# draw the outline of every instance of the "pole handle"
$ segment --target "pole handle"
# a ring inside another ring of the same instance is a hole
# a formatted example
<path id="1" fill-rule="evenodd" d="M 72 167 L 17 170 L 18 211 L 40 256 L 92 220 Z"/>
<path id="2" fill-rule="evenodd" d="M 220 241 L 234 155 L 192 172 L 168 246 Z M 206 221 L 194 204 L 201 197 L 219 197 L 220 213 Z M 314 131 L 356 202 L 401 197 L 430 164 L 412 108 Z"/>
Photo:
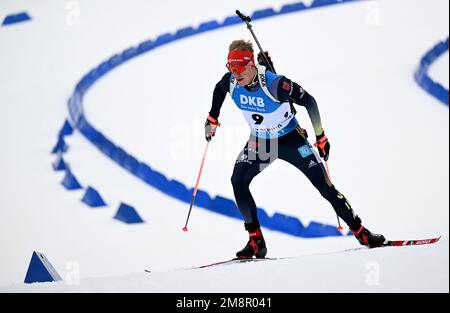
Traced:
<path id="1" fill-rule="evenodd" d="M 248 16 L 243 15 L 239 10 L 236 10 L 236 14 L 245 22 L 251 22 L 251 18 Z"/>

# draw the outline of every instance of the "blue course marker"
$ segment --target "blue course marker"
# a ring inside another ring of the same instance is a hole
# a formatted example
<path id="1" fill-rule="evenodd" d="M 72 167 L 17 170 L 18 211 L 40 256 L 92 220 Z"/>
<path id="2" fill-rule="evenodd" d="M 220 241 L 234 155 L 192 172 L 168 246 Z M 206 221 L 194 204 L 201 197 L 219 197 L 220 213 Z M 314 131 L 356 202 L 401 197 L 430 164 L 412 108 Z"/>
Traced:
<path id="1" fill-rule="evenodd" d="M 4 19 L 2 23 L 2 26 L 5 26 L 18 23 L 27 21 L 31 20 L 31 17 L 25 12 L 20 12 L 20 13 L 9 15 L 7 15 Z"/>

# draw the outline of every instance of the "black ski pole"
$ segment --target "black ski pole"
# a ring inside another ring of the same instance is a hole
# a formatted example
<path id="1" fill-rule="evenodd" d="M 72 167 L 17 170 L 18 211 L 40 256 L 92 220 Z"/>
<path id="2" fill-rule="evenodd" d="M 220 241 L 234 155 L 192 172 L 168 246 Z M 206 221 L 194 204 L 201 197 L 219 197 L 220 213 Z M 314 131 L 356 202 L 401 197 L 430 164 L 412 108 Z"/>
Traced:
<path id="1" fill-rule="evenodd" d="M 251 22 L 251 18 L 248 16 L 243 15 L 239 10 L 236 10 L 236 14 L 246 23 L 247 27 L 251 33 L 261 52 L 266 64 L 268 64 L 269 68 L 270 68 L 271 72 L 276 73 L 274 69 L 270 63 L 269 62 L 266 55 L 265 55 L 264 51 L 255 34 L 253 31 L 252 26 L 250 23 Z"/>

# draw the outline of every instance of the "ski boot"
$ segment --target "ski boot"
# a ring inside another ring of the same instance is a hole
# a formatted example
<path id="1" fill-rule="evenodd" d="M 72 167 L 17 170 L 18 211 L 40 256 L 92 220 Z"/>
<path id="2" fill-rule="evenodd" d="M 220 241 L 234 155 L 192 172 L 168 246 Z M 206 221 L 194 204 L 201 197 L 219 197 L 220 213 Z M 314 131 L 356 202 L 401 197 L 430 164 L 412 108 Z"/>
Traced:
<path id="1" fill-rule="evenodd" d="M 264 238 L 260 229 L 255 230 L 257 231 L 249 232 L 250 238 L 248 242 L 244 248 L 236 253 L 237 258 L 244 259 L 248 258 L 252 258 L 254 256 L 257 258 L 263 258 L 267 255 L 267 250 Z"/>
<path id="2" fill-rule="evenodd" d="M 358 230 L 354 231 L 353 230 L 354 235 L 361 245 L 364 245 L 370 248 L 373 248 L 380 247 L 384 246 L 387 242 L 386 238 L 383 235 L 379 234 L 374 234 L 368 230 L 368 229 L 361 225 Z"/>

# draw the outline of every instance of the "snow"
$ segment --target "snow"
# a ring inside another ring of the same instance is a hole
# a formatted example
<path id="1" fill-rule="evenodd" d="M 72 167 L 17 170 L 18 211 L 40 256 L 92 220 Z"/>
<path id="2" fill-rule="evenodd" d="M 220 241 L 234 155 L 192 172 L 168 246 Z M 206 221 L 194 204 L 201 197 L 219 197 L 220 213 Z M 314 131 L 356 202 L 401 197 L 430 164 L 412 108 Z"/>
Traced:
<path id="1" fill-rule="evenodd" d="M 368 249 L 364 248 L 350 249 L 346 251 L 303 255 L 277 260 L 271 260 L 249 263 L 225 265 L 201 269 L 179 268 L 166 271 L 135 272 L 124 276 L 116 276 L 100 278 L 87 278 L 79 284 L 69 285 L 65 281 L 54 283 L 42 283 L 27 285 L 17 285 L 7 288 L 8 292 L 140 292 L 213 293 L 224 292 L 247 293 L 278 292 L 394 292 L 442 292 L 448 281 L 448 273 L 442 272 L 442 268 L 449 262 L 442 250 L 448 249 L 448 240 L 437 246 L 424 246 L 397 248 Z M 424 266 L 423 260 L 429 258 L 431 254 L 437 256 L 432 258 L 435 265 L 431 267 Z M 317 277 L 314 282 L 310 277 Z M 241 282 L 253 282 L 247 284 Z"/>
<path id="2" fill-rule="evenodd" d="M 84 191 L 67 192 L 60 184 L 63 174 L 51 169 L 54 158 L 50 151 L 67 115 L 67 100 L 78 80 L 93 67 L 126 48 L 169 31 L 213 19 L 221 20 L 238 9 L 247 13 L 270 6 L 278 8 L 287 2 L 271 0 L 257 1 L 190 1 L 189 7 L 179 6 L 179 1 L 158 2 L 137 0 L 131 5 L 125 1 L 79 0 L 79 24 L 72 25 L 69 18 L 74 9 L 64 2 L 3 0 L 0 5 L 0 20 L 9 12 L 28 11 L 33 21 L 0 29 L 0 140 L 2 147 L 0 158 L 0 265 L 0 292 L 143 292 L 420 292 L 448 292 L 449 180 L 448 109 L 417 86 L 413 74 L 423 54 L 437 42 L 448 36 L 448 1 L 388 0 L 358 2 L 286 15 L 253 22 L 254 29 L 264 48 L 270 51 L 278 71 L 298 82 L 316 98 L 332 148 L 329 163 L 333 182 L 347 197 L 368 228 L 394 239 L 417 239 L 443 235 L 441 242 L 430 246 L 361 250 L 354 238 L 302 239 L 263 229 L 271 257 L 289 257 L 281 260 L 194 270 L 182 269 L 230 258 L 246 243 L 246 235 L 241 222 L 194 207 L 187 233 L 181 232 L 189 205 L 167 197 L 126 172 L 102 154 L 78 132 L 66 139 L 70 147 L 65 157 L 83 186 L 93 185 L 110 205 L 102 209 L 88 209 L 80 200 Z M 103 78 L 87 93 L 84 103 L 88 120 L 118 145 L 163 173 L 190 186 L 194 185 L 204 147 L 203 124 L 209 108 L 214 85 L 224 72 L 227 45 L 234 38 L 251 38 L 244 25 L 231 27 L 181 40 L 129 61 Z M 334 212 L 301 174 L 280 160 L 272 165 L 254 180 L 251 188 L 257 203 L 271 213 L 280 212 L 298 217 L 307 224 L 311 220 L 336 224 Z M 222 125 L 210 146 L 200 187 L 212 194 L 233 198 L 230 181 L 234 160 L 248 136 L 248 127 L 231 100 L 227 98 L 220 117 Z M 25 285 L 23 281 L 33 250 L 45 253 L 66 282 Z M 121 201 L 133 205 L 146 222 L 141 225 L 126 225 L 112 218 Z M 448 52 L 430 68 L 430 76 L 448 87 Z M 299 107 L 300 121 L 312 136 L 313 132 L 305 111 Z M 250 277 L 254 281 L 251 289 L 237 282 Z"/>

